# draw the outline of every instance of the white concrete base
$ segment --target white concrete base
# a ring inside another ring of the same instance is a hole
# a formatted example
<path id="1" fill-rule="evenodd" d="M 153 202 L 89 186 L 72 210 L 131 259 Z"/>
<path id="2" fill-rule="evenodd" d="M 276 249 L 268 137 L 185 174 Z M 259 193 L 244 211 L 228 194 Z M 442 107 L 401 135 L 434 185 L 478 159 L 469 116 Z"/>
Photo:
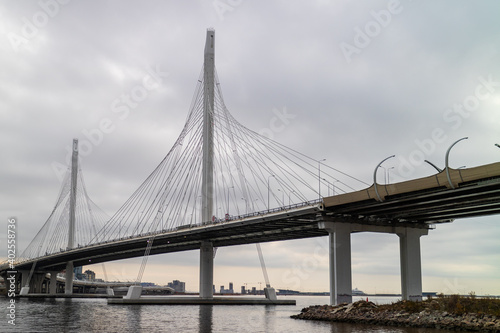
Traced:
<path id="1" fill-rule="evenodd" d="M 106 294 L 110 296 L 114 296 L 114 291 L 111 287 L 107 287 L 106 292 Z"/>
<path id="2" fill-rule="evenodd" d="M 28 295 L 29 291 L 30 288 L 28 287 L 22 287 L 20 293 L 18 294 L 23 296 Z"/>
<path id="3" fill-rule="evenodd" d="M 264 288 L 265 297 L 270 300 L 274 300 L 273 301 L 277 300 L 277 297 L 276 292 L 274 288 L 268 287 L 270 288 Z"/>
<path id="4" fill-rule="evenodd" d="M 142 286 L 135 285 L 131 285 L 128 290 L 127 295 L 122 298 L 124 299 L 139 299 L 141 296 L 142 290 Z"/>

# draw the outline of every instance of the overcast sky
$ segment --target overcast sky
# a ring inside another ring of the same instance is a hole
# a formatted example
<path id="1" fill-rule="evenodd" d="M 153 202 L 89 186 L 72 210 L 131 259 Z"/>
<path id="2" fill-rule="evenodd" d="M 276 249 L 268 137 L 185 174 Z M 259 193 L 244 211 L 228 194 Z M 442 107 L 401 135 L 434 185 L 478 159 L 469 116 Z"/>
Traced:
<path id="1" fill-rule="evenodd" d="M 496 1 L 255 1 L 235 0 L 197 1 L 81 1 L 75 0 L 0 1 L 0 209 L 3 221 L 1 244 L 5 244 L 8 217 L 18 218 L 18 247 L 23 249 L 40 229 L 55 205 L 61 182 L 57 166 L 65 165 L 72 139 L 87 140 L 85 134 L 100 128 L 104 134 L 81 160 L 89 195 L 107 214 L 113 214 L 166 155 L 183 127 L 202 65 L 206 30 L 210 26 L 216 29 L 216 65 L 226 105 L 236 119 L 257 132 L 270 127 L 277 111 L 294 115 L 273 133 L 275 140 L 372 184 L 373 169 L 383 159 L 396 153 L 396 157 L 384 163 L 392 182 L 427 176 L 436 172 L 423 158 L 443 168 L 445 152 L 454 141 L 469 136 L 451 150 L 450 167 L 470 167 L 500 161 L 500 149 L 493 145 L 500 142 L 500 4 Z M 423 290 L 450 293 L 500 294 L 500 222 L 498 216 L 460 220 L 438 227 L 422 239 Z M 328 258 L 325 238 L 262 244 L 272 286 L 307 291 L 328 291 Z M 400 292 L 398 236 L 379 234 L 353 234 L 352 239 L 353 286 L 368 292 Z M 215 261 L 214 285 L 257 286 L 264 281 L 254 245 L 218 249 Z M 151 257 L 143 280 L 164 284 L 176 278 L 186 282 L 187 290 L 197 291 L 199 252 L 194 251 Z M 126 115 L 113 112 L 122 95 L 132 93 L 153 70 L 159 80 L 149 86 L 146 97 L 133 101 Z M 109 279 L 132 280 L 137 276 L 141 259 L 106 264 Z M 100 265 L 89 267 L 102 276 Z M 6 256 L 6 248 L 2 245 L 0 256 Z"/>

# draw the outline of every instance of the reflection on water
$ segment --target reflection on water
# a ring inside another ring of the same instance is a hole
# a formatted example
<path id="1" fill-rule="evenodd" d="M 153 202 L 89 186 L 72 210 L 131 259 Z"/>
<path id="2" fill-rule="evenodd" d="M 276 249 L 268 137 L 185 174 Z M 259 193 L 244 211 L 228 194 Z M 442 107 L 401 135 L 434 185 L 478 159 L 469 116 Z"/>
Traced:
<path id="1" fill-rule="evenodd" d="M 211 305 L 200 305 L 199 308 L 199 332 L 202 333 L 212 333 L 212 328 L 213 322 L 212 318 L 213 312 L 213 306 Z"/>
<path id="2" fill-rule="evenodd" d="M 7 324 L 7 306 L 9 299 L 0 297 L 0 331 L 5 332 L 127 332 L 198 332 L 202 333 L 223 332 L 281 332 L 356 333 L 360 332 L 393 333 L 420 333 L 443 332 L 437 330 L 406 328 L 397 328 L 299 320 L 291 319 L 290 315 L 299 313 L 302 308 L 311 305 L 328 303 L 328 297 L 308 296 L 299 296 L 296 306 L 248 305 L 213 305 L 108 305 L 105 299 L 16 299 L 16 327 Z"/>

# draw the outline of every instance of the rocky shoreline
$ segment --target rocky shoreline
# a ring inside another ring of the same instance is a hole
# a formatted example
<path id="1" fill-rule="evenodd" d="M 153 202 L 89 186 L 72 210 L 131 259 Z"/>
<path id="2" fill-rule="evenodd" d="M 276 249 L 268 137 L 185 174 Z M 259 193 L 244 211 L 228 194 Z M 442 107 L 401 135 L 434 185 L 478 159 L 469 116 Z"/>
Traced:
<path id="1" fill-rule="evenodd" d="M 347 304 L 343 304 L 336 306 L 322 305 L 312 306 L 302 309 L 300 314 L 291 316 L 292 318 L 297 319 L 331 321 L 354 323 L 362 323 L 376 325 L 399 326 L 425 328 L 433 328 L 450 330 L 469 331 L 492 332 L 500 332 L 500 318 L 491 315 L 471 313 L 458 314 L 454 314 L 444 311 L 435 309 L 436 305 L 431 302 L 422 311 L 416 312 L 404 310 L 405 306 L 387 305 L 377 305 L 372 302 L 358 301 L 358 302 Z"/>

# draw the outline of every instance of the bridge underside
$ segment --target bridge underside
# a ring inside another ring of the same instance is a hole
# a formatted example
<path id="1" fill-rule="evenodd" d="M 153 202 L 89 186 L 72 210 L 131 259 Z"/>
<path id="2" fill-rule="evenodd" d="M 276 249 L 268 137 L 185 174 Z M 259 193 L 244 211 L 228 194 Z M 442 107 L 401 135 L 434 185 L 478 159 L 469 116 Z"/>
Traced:
<path id="1" fill-rule="evenodd" d="M 436 223 L 450 222 L 455 219 L 500 214 L 500 162 L 467 169 L 449 169 L 451 185 L 447 179 L 445 171 L 435 175 L 419 179 L 388 185 L 378 185 L 378 192 L 383 201 L 378 200 L 374 184 L 365 190 L 324 198 L 325 210 L 331 212 L 334 217 L 341 220 L 353 219 L 358 223 L 360 219 L 366 222 L 389 221 L 396 223 L 406 222 L 431 224 Z"/>
<path id="2" fill-rule="evenodd" d="M 380 223 L 386 225 L 401 225 L 401 223 L 422 224 L 430 224 L 450 222 L 458 218 L 464 218 L 500 214 L 500 178 L 486 179 L 479 183 L 463 184 L 458 188 L 451 190 L 443 186 L 405 194 L 385 196 L 385 201 L 381 202 L 374 199 L 368 199 L 342 204 L 336 204 L 329 198 L 325 198 L 325 210 L 331 220 L 342 222 L 349 222 Z"/>

